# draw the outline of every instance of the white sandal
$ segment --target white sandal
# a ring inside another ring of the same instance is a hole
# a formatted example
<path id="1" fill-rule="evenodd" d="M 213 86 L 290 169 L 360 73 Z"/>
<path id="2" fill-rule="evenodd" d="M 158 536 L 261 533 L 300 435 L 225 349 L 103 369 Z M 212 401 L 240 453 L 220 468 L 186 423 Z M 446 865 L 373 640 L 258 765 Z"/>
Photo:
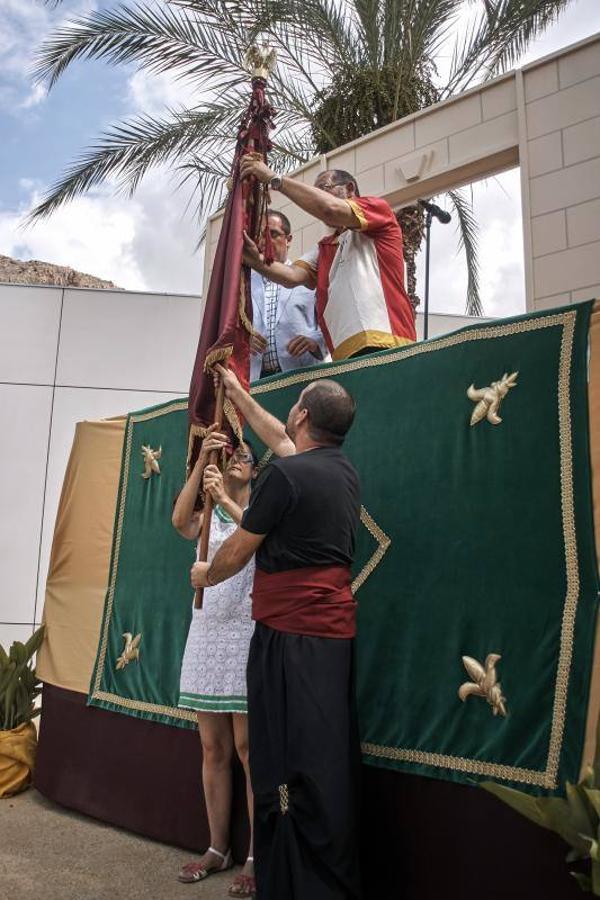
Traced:
<path id="1" fill-rule="evenodd" d="M 208 877 L 212 874 L 225 871 L 232 867 L 233 863 L 230 849 L 224 854 L 210 846 L 206 852 L 214 854 L 222 861 L 220 865 L 213 867 L 207 868 L 198 862 L 191 862 L 182 867 L 178 875 L 178 880 L 183 883 L 196 883 Z"/>

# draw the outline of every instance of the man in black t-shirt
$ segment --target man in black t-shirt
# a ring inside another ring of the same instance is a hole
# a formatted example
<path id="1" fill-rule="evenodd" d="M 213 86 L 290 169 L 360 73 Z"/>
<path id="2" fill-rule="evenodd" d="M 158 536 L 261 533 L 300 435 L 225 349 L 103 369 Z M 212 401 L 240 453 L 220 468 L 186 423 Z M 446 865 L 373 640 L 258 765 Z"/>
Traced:
<path id="1" fill-rule="evenodd" d="M 355 611 L 350 572 L 360 511 L 358 475 L 340 448 L 355 416 L 354 400 L 340 384 L 328 379 L 316 380 L 305 387 L 289 414 L 286 426 L 265 411 L 243 390 L 233 374 L 218 366 L 227 395 L 260 438 L 279 456 L 261 475 L 239 529 L 222 545 L 211 563 L 196 563 L 192 569 L 193 587 L 211 586 L 233 576 L 256 553 L 256 573 L 253 594 L 253 618 L 257 620 L 248 662 L 248 694 L 250 765 L 255 802 L 255 865 L 258 900 L 355 900 L 360 896 L 356 834 L 356 797 L 359 750 L 352 679 Z"/>

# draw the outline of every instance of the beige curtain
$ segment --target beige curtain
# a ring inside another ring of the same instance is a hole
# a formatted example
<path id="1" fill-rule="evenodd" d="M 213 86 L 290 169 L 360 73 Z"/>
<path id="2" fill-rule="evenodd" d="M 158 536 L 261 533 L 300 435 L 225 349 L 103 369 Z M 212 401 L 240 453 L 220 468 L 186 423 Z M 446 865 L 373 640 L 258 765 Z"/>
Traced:
<path id="1" fill-rule="evenodd" d="M 38 654 L 37 671 L 41 680 L 66 689 L 87 693 L 95 660 L 109 572 L 109 567 L 126 417 L 78 423 L 64 481 L 56 521 L 47 582 L 43 620 L 46 626 L 46 638 Z"/>
<path id="2" fill-rule="evenodd" d="M 590 429 L 590 453 L 592 473 L 593 507 L 594 526 L 597 558 L 600 562 L 600 300 L 596 300 L 590 323 L 589 409 Z M 592 682 L 588 710 L 586 734 L 582 764 L 582 772 L 593 760 L 595 750 L 597 725 L 600 714 L 600 617 L 597 623 Z"/>

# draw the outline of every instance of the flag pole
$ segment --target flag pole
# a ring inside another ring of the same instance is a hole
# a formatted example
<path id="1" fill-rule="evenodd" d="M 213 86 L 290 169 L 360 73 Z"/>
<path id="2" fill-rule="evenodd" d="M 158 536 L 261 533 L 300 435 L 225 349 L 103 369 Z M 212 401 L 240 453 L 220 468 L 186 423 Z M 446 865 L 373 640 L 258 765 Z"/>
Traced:
<path id="1" fill-rule="evenodd" d="M 207 562 L 209 541 L 214 503 L 212 495 L 208 491 L 205 496 L 202 524 L 197 562 Z M 221 377 L 217 389 L 215 411 L 215 422 L 217 425 L 217 431 L 221 429 L 223 421 L 224 395 L 224 381 Z M 194 609 L 201 609 L 203 604 L 203 588 L 196 589 L 194 600 Z M 218 454 L 218 450 L 212 450 L 209 455 L 207 465 L 213 465 L 217 463 Z M 228 367 L 226 359 L 223 363 L 224 367 Z"/>

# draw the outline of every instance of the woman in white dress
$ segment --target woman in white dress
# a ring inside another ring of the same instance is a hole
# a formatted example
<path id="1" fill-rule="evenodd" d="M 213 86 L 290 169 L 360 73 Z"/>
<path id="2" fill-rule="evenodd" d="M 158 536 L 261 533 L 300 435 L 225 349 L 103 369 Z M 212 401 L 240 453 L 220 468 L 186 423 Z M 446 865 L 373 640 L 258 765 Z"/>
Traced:
<path id="1" fill-rule="evenodd" d="M 254 626 L 251 616 L 251 592 L 254 575 L 253 558 L 241 572 L 217 586 L 205 588 L 202 609 L 194 610 L 182 663 L 179 706 L 196 710 L 203 755 L 202 776 L 210 833 L 210 846 L 200 859 L 183 866 L 177 878 L 185 883 L 196 882 L 232 866 L 229 838 L 232 786 L 231 765 L 235 749 L 245 771 L 249 818 L 252 829 L 253 801 L 248 762 L 248 744 L 246 682 L 246 668 L 249 646 Z M 208 560 L 212 559 L 218 548 L 236 529 L 249 502 L 251 481 L 256 472 L 256 458 L 248 444 L 240 445 L 230 458 L 222 475 L 216 466 L 206 464 L 211 450 L 222 449 L 225 438 L 212 427 L 203 442 L 202 449 L 190 476 L 175 504 L 172 519 L 174 526 L 183 537 L 198 541 L 202 523 L 202 511 L 197 509 L 200 486 L 211 495 L 215 504 L 211 527 Z M 251 831 L 249 854 L 241 873 L 234 878 L 228 893 L 233 897 L 253 897 L 255 892 Z"/>

